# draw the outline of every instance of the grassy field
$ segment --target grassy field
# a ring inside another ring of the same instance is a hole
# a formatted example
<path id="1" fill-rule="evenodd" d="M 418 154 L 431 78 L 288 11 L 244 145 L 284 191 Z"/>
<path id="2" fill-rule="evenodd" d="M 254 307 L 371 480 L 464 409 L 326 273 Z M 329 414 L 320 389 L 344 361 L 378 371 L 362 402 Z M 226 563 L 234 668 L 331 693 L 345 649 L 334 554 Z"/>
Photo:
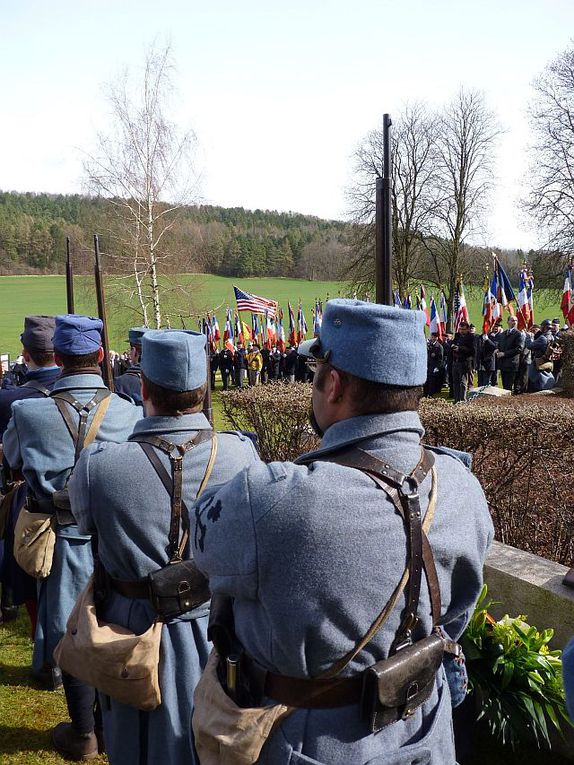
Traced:
<path id="1" fill-rule="evenodd" d="M 308 326 L 312 332 L 312 311 L 315 299 L 348 295 L 348 288 L 344 283 L 273 278 L 235 279 L 211 275 L 181 274 L 173 281 L 165 284 L 167 308 L 173 313 L 171 323 L 174 328 L 182 326 L 182 320 L 188 328 L 197 328 L 197 316 L 216 311 L 222 333 L 226 306 L 235 307 L 233 284 L 239 281 L 238 287 L 255 294 L 277 300 L 286 312 L 288 300 L 293 306 L 302 300 Z M 18 354 L 20 348 L 19 339 L 25 315 L 37 313 L 52 314 L 64 313 L 66 309 L 65 280 L 63 276 L 0 276 L 0 353 Z M 135 302 L 118 278 L 110 277 L 107 283 L 110 346 L 115 350 L 122 351 L 126 349 L 127 327 L 142 323 L 135 309 Z M 77 277 L 75 281 L 76 311 L 94 315 L 97 311 L 92 280 L 87 277 Z M 558 291 L 539 290 L 535 295 L 536 320 L 561 315 L 559 309 L 560 296 Z M 482 321 L 482 289 L 468 287 L 465 292 L 471 320 L 479 327 Z M 427 288 L 429 302 L 433 289 Z M 242 314 L 250 323 L 249 314 Z"/>
<path id="2" fill-rule="evenodd" d="M 345 295 L 345 285 L 341 283 L 273 278 L 267 279 L 234 279 L 210 275 L 182 274 L 177 277 L 177 284 L 166 283 L 166 303 L 174 313 L 171 324 L 174 328 L 183 326 L 178 315 L 183 314 L 186 328 L 197 329 L 197 315 L 205 315 L 206 311 L 216 312 L 222 333 L 225 320 L 225 310 L 228 305 L 234 309 L 235 303 L 232 285 L 238 281 L 241 289 L 278 301 L 287 314 L 287 301 L 295 304 L 301 299 L 309 329 L 312 325 L 312 308 L 316 299 Z M 20 350 L 19 339 L 25 314 L 57 314 L 66 312 L 65 280 L 63 276 L 0 276 L 0 353 L 17 354 Z M 118 280 L 111 277 L 107 281 L 107 299 L 110 345 L 115 350 L 122 351 L 126 349 L 127 328 L 142 323 L 135 309 L 135 300 L 127 294 Z M 95 315 L 97 311 L 92 279 L 78 276 L 75 280 L 75 311 Z M 250 323 L 249 313 L 242 316 Z"/>

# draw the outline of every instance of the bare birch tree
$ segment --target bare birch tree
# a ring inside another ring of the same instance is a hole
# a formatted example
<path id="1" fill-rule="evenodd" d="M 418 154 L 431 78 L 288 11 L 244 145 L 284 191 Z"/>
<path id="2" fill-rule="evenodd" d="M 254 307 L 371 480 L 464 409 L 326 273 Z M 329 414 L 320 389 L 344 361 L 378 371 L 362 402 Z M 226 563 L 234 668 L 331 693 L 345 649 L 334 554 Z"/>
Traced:
<path id="1" fill-rule="evenodd" d="M 444 285 L 452 315 L 453 300 L 460 269 L 463 248 L 468 239 L 480 231 L 484 214 L 494 182 L 495 150 L 501 130 L 493 114 L 487 107 L 482 92 L 461 89 L 456 97 L 442 110 L 438 121 L 434 156 L 436 188 L 435 203 L 433 207 L 433 236 L 426 239 L 435 272 L 434 281 L 439 285 Z"/>
<path id="2" fill-rule="evenodd" d="M 535 96 L 529 107 L 530 126 L 533 132 L 534 142 L 530 148 L 531 162 L 529 177 L 530 190 L 522 205 L 537 224 L 543 236 L 545 249 L 562 252 L 570 256 L 574 254 L 574 45 L 571 45 L 547 66 L 533 84 Z"/>
<path id="3" fill-rule="evenodd" d="M 178 210 L 193 200 L 197 182 L 194 170 L 193 153 L 196 141 L 193 130 L 180 131 L 168 117 L 173 91 L 172 81 L 173 69 L 171 50 L 168 46 L 160 50 L 152 48 L 146 54 L 141 81 L 134 82 L 127 70 L 118 80 L 107 87 L 107 98 L 110 108 L 110 128 L 97 134 L 95 150 L 83 164 L 90 191 L 106 198 L 117 212 L 124 260 L 129 263 L 134 293 L 137 297 L 144 325 L 159 328 L 164 318 L 160 285 L 161 266 L 169 263 L 170 254 L 165 245 L 166 236 L 176 220 Z"/>
<path id="4" fill-rule="evenodd" d="M 392 197 L 393 275 L 401 296 L 408 292 L 410 282 L 420 277 L 421 260 L 425 255 L 422 240 L 428 230 L 435 203 L 436 172 L 433 160 L 433 152 L 436 140 L 435 119 L 423 102 L 407 106 L 399 117 L 393 120 L 391 139 L 392 177 Z M 371 289 L 374 283 L 375 211 L 376 178 L 383 175 L 383 130 L 377 129 L 370 132 L 354 153 L 354 181 L 347 193 L 351 218 L 355 224 L 352 244 L 353 258 L 348 271 L 358 289 Z"/>

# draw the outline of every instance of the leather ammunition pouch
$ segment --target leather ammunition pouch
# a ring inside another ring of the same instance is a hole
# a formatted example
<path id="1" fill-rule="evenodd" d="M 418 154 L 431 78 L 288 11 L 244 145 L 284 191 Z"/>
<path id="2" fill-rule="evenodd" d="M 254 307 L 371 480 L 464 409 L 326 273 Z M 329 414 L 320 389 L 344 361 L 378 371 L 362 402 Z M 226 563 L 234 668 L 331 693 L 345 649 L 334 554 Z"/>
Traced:
<path id="1" fill-rule="evenodd" d="M 384 727 L 401 719 L 406 719 L 414 713 L 415 709 L 428 700 L 433 690 L 436 676 L 443 660 L 444 646 L 442 638 L 436 634 L 431 634 L 396 653 L 392 656 L 369 667 L 363 674 L 362 714 L 369 724 L 372 731 L 377 731 Z"/>
<path id="2" fill-rule="evenodd" d="M 138 442 L 149 460 L 153 468 L 171 497 L 171 514 L 169 538 L 169 549 L 170 559 L 167 565 L 151 573 L 144 579 L 137 581 L 123 581 L 109 577 L 109 587 L 127 597 L 149 599 L 160 620 L 165 621 L 183 615 L 209 600 L 210 594 L 207 578 L 200 572 L 193 560 L 183 560 L 182 556 L 189 541 L 189 512 L 182 496 L 183 455 L 188 451 L 206 440 L 211 440 L 211 452 L 196 497 L 200 496 L 210 477 L 217 452 L 217 436 L 211 431 L 200 431 L 194 438 L 182 444 L 174 444 L 162 438 L 134 433 L 129 440 Z M 171 463 L 171 478 L 155 450 L 159 449 L 168 455 Z"/>
<path id="3" fill-rule="evenodd" d="M 210 597 L 210 592 L 207 578 L 200 572 L 193 560 L 177 562 L 149 574 L 149 598 L 160 619 L 167 620 L 183 614 L 195 608 L 208 601 Z"/>

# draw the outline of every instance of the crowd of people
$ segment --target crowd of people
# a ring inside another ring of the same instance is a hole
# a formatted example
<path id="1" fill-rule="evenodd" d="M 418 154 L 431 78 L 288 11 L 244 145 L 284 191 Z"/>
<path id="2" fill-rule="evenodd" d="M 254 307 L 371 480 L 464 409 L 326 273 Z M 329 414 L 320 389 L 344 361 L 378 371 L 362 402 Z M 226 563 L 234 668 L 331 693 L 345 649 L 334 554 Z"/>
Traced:
<path id="1" fill-rule="evenodd" d="M 228 390 L 231 384 L 238 388 L 257 385 L 280 380 L 291 383 L 310 381 L 312 377 L 304 360 L 298 355 L 296 346 L 291 346 L 282 352 L 274 345 L 270 347 L 256 343 L 249 342 L 246 347 L 242 342 L 238 342 L 233 350 L 226 347 L 219 351 L 213 349 L 210 353 L 211 387 L 215 388 L 216 374 L 219 370 L 222 380 L 223 390 Z"/>
<path id="2" fill-rule="evenodd" d="M 320 448 L 291 462 L 262 462 L 252 433 L 216 432 L 203 412 L 208 382 L 205 335 L 191 331 L 130 329 L 129 367 L 115 378 L 115 393 L 102 382 L 101 320 L 79 315 L 26 317 L 22 335 L 24 376 L 0 392 L 0 434 L 3 450 L 0 569 L 2 619 L 9 622 L 23 603 L 30 617 L 33 640 L 32 678 L 51 691 L 63 686 L 69 718 L 52 729 L 52 747 L 68 760 L 88 760 L 106 750 L 110 765 L 212 765 L 239 762 L 262 765 L 394 763 L 456 765 L 451 709 L 463 700 L 466 689 L 465 665 L 458 644 L 482 587 L 483 566 L 494 532 L 484 493 L 469 468 L 471 456 L 448 448 L 422 446 L 423 428 L 417 412 L 427 376 L 427 352 L 433 369 L 444 368 L 444 347 L 432 337 L 427 350 L 423 313 L 341 298 L 327 303 L 319 336 L 281 354 L 271 348 L 267 358 L 257 346 L 219 351 L 211 372 L 219 368 L 225 385 L 256 385 L 266 378 L 294 380 L 301 365 L 313 378 L 311 426 L 321 439 Z M 470 373 L 474 342 L 467 326 L 452 339 L 453 377 Z M 510 354 L 512 343 L 493 342 L 495 353 Z M 461 495 L 464 499 L 464 534 L 460 533 Z"/>
<path id="3" fill-rule="evenodd" d="M 442 341 L 437 333 L 432 333 L 427 343 L 427 380 L 425 386 L 425 394 L 432 397 L 448 385 L 449 397 L 456 402 L 465 401 L 471 387 L 498 386 L 499 378 L 503 388 L 517 394 L 547 390 L 554 387 L 558 383 L 561 365 L 559 340 L 561 332 L 567 329 L 567 325 L 561 326 L 559 319 L 547 319 L 525 331 L 519 330 L 516 316 L 509 315 L 506 330 L 499 320 L 488 333 L 478 334 L 474 324 L 461 321 L 454 335 L 447 333 Z"/>

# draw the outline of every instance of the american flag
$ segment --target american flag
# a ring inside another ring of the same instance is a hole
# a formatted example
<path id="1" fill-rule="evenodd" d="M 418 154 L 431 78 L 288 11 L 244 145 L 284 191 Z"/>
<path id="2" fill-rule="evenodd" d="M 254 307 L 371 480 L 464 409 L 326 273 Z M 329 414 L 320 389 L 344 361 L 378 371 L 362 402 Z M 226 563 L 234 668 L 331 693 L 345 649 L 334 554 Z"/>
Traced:
<path id="1" fill-rule="evenodd" d="M 275 318 L 277 307 L 277 302 L 245 292 L 234 286 L 235 297 L 238 311 L 248 311 L 254 314 L 268 314 L 270 318 Z"/>

